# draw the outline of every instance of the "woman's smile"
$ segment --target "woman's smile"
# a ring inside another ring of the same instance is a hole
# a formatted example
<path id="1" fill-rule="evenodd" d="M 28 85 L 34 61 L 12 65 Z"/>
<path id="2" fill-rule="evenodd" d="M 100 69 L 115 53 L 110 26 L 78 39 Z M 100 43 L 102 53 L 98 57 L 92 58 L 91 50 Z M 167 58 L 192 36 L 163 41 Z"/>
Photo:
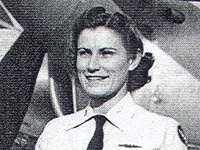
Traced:
<path id="1" fill-rule="evenodd" d="M 101 81 L 109 77 L 110 76 L 106 76 L 92 75 L 86 75 L 86 78 L 90 81 Z"/>
<path id="2" fill-rule="evenodd" d="M 85 82 L 83 83 L 88 86 L 87 87 L 93 88 L 93 90 L 96 88 L 103 90 L 103 88 L 109 83 L 108 79 L 109 81 L 109 76 L 107 75 L 103 76 L 105 75 L 101 76 L 103 75 L 85 75 L 83 80 L 81 80 Z"/>

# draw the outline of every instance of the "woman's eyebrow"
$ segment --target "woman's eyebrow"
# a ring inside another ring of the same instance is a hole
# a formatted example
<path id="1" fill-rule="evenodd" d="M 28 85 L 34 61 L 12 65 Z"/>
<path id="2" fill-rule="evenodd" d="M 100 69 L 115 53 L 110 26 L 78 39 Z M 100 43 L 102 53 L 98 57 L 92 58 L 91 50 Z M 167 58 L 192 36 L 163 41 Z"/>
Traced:
<path id="1" fill-rule="evenodd" d="M 99 49 L 99 51 L 110 50 L 118 51 L 116 50 L 118 49 L 111 47 L 106 47 Z"/>
<path id="2" fill-rule="evenodd" d="M 76 49 L 78 50 L 76 51 L 82 50 L 86 50 L 84 51 L 88 52 L 92 50 L 87 48 L 81 47 Z"/>

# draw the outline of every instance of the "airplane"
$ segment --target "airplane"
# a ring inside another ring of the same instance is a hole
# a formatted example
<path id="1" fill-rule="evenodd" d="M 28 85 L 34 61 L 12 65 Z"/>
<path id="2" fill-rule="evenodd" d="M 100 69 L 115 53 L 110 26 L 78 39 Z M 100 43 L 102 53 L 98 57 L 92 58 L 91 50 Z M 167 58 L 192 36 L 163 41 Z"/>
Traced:
<path id="1" fill-rule="evenodd" d="M 200 116 L 200 105 L 199 101 L 200 97 L 200 75 L 199 71 L 200 65 L 200 54 L 199 50 L 200 46 L 200 2 L 196 1 L 174 0 L 114 0 L 87 0 L 83 1 L 79 0 L 60 0 L 56 1 L 50 0 L 36 0 L 34 1 L 0 0 L 0 33 L 0 48 L 0 109 L 0 147 L 6 149 L 6 148 L 17 149 L 34 149 L 34 145 L 46 124 L 50 119 L 78 111 L 85 107 L 87 103 L 86 98 L 77 94 L 76 90 L 80 90 L 74 78 L 68 77 L 63 80 L 63 74 L 67 75 L 68 72 L 58 72 L 60 65 L 61 52 L 58 47 L 60 35 L 55 33 L 61 32 L 63 27 L 69 27 L 69 32 L 75 18 L 79 15 L 86 9 L 95 6 L 103 6 L 112 10 L 109 11 L 119 11 L 124 13 L 131 17 L 136 23 L 143 37 L 145 52 L 150 52 L 154 54 L 155 58 L 155 63 L 149 73 L 152 77 L 152 81 L 137 91 L 132 93 L 137 103 L 150 111 L 172 117 L 180 122 L 189 140 L 189 149 L 193 150 L 200 149 L 200 128 L 199 124 Z"/>

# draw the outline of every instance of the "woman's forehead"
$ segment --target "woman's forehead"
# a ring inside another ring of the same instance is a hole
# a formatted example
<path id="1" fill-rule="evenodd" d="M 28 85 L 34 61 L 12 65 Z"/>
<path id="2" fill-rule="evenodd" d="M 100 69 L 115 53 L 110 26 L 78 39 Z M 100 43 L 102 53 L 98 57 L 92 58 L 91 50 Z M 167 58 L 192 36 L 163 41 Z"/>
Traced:
<path id="1" fill-rule="evenodd" d="M 85 29 L 80 33 L 78 40 L 78 48 L 83 47 L 87 47 L 96 48 L 104 46 L 109 47 L 116 46 L 118 47 L 123 45 L 122 40 L 120 34 L 115 31 L 111 29 L 106 27 L 101 26 L 94 29 L 93 28 Z"/>

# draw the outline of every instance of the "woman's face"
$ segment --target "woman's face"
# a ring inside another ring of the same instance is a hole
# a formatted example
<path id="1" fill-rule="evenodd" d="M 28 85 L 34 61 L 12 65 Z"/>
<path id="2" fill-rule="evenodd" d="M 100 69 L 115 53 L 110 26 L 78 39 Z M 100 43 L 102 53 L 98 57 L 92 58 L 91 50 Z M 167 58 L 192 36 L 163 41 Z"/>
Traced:
<path id="1" fill-rule="evenodd" d="M 97 98 L 106 97 L 110 96 L 117 93 L 121 90 L 126 88 L 126 84 L 128 75 L 128 71 L 134 69 L 134 64 L 132 60 L 128 58 L 127 52 L 123 45 L 121 38 L 119 34 L 113 30 L 105 27 L 98 27 L 94 29 L 85 29 L 81 32 L 78 40 L 77 63 L 76 65 L 79 79 L 82 87 L 86 92 L 89 96 Z"/>

